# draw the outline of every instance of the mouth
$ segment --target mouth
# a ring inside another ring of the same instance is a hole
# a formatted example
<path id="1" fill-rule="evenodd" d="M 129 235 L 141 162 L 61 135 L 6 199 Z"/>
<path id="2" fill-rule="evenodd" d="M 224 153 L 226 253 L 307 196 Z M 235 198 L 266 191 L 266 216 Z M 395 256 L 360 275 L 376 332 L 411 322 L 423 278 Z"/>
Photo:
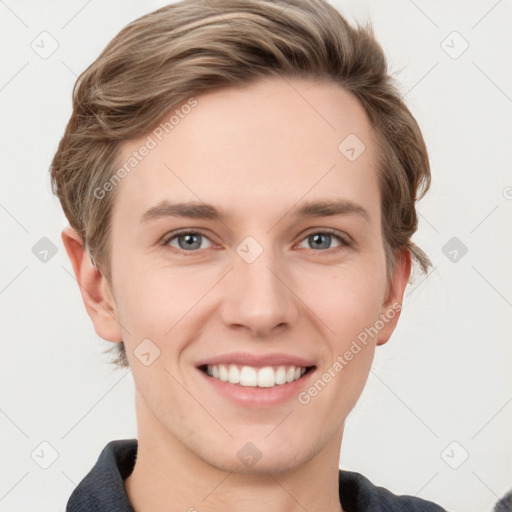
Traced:
<path id="1" fill-rule="evenodd" d="M 197 367 L 198 369 L 211 378 L 240 387 L 255 388 L 271 388 L 283 386 L 297 381 L 315 370 L 317 366 L 302 366 L 286 365 L 255 367 L 251 366 L 234 364 L 204 364 Z"/>

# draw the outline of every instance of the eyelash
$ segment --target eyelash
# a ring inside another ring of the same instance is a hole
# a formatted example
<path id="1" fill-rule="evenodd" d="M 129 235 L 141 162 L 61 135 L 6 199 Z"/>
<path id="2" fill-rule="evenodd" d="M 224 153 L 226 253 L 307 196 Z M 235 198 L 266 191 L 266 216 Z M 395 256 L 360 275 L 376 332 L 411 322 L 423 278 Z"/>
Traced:
<path id="1" fill-rule="evenodd" d="M 333 254 L 352 246 L 353 242 L 346 236 L 342 236 L 336 231 L 328 228 L 320 230 L 312 231 L 306 234 L 301 240 L 302 242 L 312 235 L 319 234 L 329 235 L 336 239 L 340 242 L 340 245 L 334 248 L 316 251 L 312 249 L 315 252 L 326 252 Z M 161 243 L 162 246 L 170 248 L 169 243 L 180 236 L 189 235 L 198 235 L 206 238 L 213 243 L 208 236 L 200 231 L 186 230 L 174 232 L 164 238 Z M 191 256 L 200 251 L 199 249 L 187 251 L 173 247 L 171 249 L 179 254 L 182 254 L 186 256 Z"/>

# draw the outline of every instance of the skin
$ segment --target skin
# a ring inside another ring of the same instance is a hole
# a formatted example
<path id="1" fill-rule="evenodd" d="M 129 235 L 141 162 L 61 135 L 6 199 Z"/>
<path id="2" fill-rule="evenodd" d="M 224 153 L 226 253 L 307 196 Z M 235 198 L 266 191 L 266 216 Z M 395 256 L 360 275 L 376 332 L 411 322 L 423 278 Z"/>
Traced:
<path id="1" fill-rule="evenodd" d="M 309 80 L 270 78 L 251 85 L 215 91 L 197 97 L 198 105 L 117 186 L 112 222 L 111 284 L 93 267 L 78 235 L 69 227 L 63 231 L 63 241 L 74 268 L 87 310 L 99 336 L 114 343 L 124 340 L 135 384 L 139 450 L 134 471 L 124 484 L 135 510 L 205 510 L 246 511 L 342 510 L 338 494 L 338 466 L 345 419 L 360 397 L 370 370 L 376 346 L 387 342 L 397 324 L 398 312 L 307 406 L 299 403 L 296 397 L 270 408 L 239 407 L 212 389 L 195 367 L 198 360 L 237 351 L 261 354 L 284 352 L 316 361 L 318 376 L 327 370 L 365 328 L 371 326 L 388 310 L 401 302 L 410 272 L 410 254 L 402 253 L 391 276 L 386 275 L 374 138 L 367 118 L 357 99 L 337 85 Z M 230 216 L 222 220 L 164 217 L 141 223 L 142 214 L 165 199 L 174 202 L 204 202 L 225 210 Z M 299 202 L 333 198 L 347 200 L 365 209 L 368 218 L 356 213 L 298 219 L 289 213 Z M 366 149 L 355 161 L 349 161 L 337 147 L 351 132 L 364 142 Z M 160 356 L 149 366 L 140 363 L 133 351 L 147 337 L 160 349 Z M 253 263 L 247 263 L 235 250 L 247 236 L 253 237 L 264 250 Z M 186 241 L 175 237 L 165 245 L 173 232 L 187 227 L 206 235 L 185 255 Z M 251 469 L 243 465 L 236 454 L 247 442 L 252 442 L 263 456 Z M 320 248 L 307 236 L 331 228 L 353 243 L 348 247 L 334 237 L 320 239 Z M 123 162 L 146 138 L 125 143 L 118 162 Z"/>

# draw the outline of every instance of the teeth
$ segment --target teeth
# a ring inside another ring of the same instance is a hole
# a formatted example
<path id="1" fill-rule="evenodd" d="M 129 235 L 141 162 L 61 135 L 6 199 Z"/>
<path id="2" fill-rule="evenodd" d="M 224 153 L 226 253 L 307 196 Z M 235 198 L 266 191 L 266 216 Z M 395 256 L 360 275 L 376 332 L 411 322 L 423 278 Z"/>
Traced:
<path id="1" fill-rule="evenodd" d="M 258 387 L 271 387 L 275 386 L 275 373 L 273 367 L 264 367 L 259 370 L 258 373 L 257 383 Z"/>
<path id="2" fill-rule="evenodd" d="M 275 373 L 275 384 L 280 385 L 286 383 L 286 371 L 285 367 L 281 366 L 280 366 Z"/>
<path id="3" fill-rule="evenodd" d="M 220 380 L 225 382 L 228 381 L 228 369 L 225 367 L 227 366 L 221 365 L 223 366 L 219 366 L 218 371 L 219 378 Z"/>
<path id="4" fill-rule="evenodd" d="M 247 366 L 242 366 L 240 373 L 240 385 L 245 386 L 257 386 L 258 380 L 258 373 L 255 368 Z M 222 364 L 218 366 L 223 366 Z"/>
<path id="5" fill-rule="evenodd" d="M 235 384 L 240 382 L 240 372 L 237 366 L 232 364 L 229 367 L 228 381 Z"/>
<path id="6" fill-rule="evenodd" d="M 268 388 L 298 380 L 306 371 L 306 367 L 284 366 L 273 367 L 269 366 L 260 368 L 256 368 L 248 366 L 240 366 L 233 364 L 226 365 L 221 364 L 217 365 L 207 365 L 207 374 L 212 377 L 217 378 L 224 382 L 228 382 L 234 384 L 239 384 L 246 387 L 264 387 Z"/>

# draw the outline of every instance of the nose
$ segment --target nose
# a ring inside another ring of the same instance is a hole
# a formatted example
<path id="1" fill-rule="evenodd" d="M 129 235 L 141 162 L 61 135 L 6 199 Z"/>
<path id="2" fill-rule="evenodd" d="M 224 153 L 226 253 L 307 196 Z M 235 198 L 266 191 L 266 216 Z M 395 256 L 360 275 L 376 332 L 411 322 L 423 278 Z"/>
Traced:
<path id="1" fill-rule="evenodd" d="M 224 324 L 231 328 L 249 331 L 253 337 L 267 337 L 275 331 L 279 331 L 294 324 L 298 320 L 300 313 L 300 301 L 294 292 L 291 274 L 282 257 L 266 247 L 261 254 L 253 261 L 241 252 L 233 254 L 233 268 L 226 278 L 223 301 L 221 308 L 221 316 Z"/>

